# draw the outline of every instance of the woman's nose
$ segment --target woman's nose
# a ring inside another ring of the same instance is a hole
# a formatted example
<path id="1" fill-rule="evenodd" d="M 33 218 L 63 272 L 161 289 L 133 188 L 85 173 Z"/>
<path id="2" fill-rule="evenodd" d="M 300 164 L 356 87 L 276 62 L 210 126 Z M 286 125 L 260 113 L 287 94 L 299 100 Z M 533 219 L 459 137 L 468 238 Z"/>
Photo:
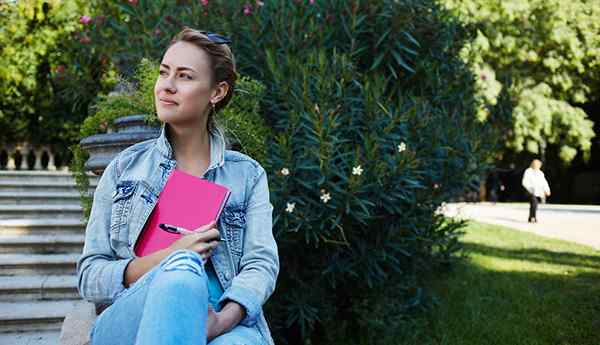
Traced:
<path id="1" fill-rule="evenodd" d="M 176 87 L 172 77 L 168 77 L 163 79 L 161 84 L 161 88 L 170 93 L 175 93 L 176 91 Z"/>

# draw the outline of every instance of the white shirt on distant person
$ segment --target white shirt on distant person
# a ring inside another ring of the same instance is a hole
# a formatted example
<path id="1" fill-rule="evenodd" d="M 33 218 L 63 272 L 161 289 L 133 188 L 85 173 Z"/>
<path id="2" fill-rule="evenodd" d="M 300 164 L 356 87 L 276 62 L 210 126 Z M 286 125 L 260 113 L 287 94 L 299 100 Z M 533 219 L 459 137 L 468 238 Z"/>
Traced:
<path id="1" fill-rule="evenodd" d="M 543 172 L 539 169 L 535 169 L 530 167 L 526 169 L 523 175 L 522 181 L 522 185 L 532 194 L 538 197 L 544 198 L 550 191 L 548 183 Z"/>

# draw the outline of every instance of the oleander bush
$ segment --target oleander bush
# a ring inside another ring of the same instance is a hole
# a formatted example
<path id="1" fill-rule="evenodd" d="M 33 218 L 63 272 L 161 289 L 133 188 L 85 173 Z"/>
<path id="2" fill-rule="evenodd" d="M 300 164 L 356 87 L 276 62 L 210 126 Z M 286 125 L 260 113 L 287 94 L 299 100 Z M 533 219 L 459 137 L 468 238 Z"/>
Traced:
<path id="1" fill-rule="evenodd" d="M 446 220 L 437 212 L 443 202 L 460 196 L 485 168 L 488 154 L 495 146 L 496 130 L 476 117 L 482 103 L 476 99 L 475 78 L 458 56 L 466 36 L 462 26 L 433 0 L 396 0 L 249 1 L 245 3 L 231 0 L 188 1 L 140 1 L 92 3 L 97 13 L 104 16 L 103 27 L 87 27 L 88 45 L 108 51 L 123 75 L 131 72 L 131 62 L 142 58 L 159 59 L 169 39 L 185 25 L 231 36 L 240 74 L 261 82 L 260 92 L 239 96 L 247 115 L 239 114 L 243 124 L 227 126 L 243 136 L 254 121 L 264 121 L 269 128 L 256 134 L 265 156 L 249 149 L 267 170 L 274 209 L 274 230 L 279 246 L 281 269 L 277 289 L 265 308 L 278 343 L 300 344 L 341 343 L 390 343 L 409 332 L 414 313 L 429 309 L 434 301 L 424 277 L 449 266 L 461 248 L 457 240 L 463 224 Z"/>

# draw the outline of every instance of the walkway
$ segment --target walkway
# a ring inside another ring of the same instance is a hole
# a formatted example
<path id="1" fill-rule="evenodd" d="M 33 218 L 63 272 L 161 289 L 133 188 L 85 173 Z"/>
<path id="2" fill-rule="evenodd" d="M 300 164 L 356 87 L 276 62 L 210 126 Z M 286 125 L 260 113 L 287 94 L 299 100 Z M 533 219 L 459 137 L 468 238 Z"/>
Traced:
<path id="1" fill-rule="evenodd" d="M 450 203 L 445 206 L 444 213 L 448 216 L 458 216 L 486 223 L 500 225 L 545 236 L 574 242 L 590 246 L 600 251 L 600 206 L 590 205 L 566 205 L 540 204 L 537 212 L 538 223 L 528 223 L 527 220 L 529 208 L 529 204 L 523 203 Z"/>

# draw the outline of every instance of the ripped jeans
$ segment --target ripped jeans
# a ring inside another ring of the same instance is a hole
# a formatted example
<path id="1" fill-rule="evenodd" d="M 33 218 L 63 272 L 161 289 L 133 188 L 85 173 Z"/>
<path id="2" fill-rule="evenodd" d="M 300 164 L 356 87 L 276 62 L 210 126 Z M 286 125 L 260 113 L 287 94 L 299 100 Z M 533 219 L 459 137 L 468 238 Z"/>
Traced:
<path id="1" fill-rule="evenodd" d="M 206 333 L 209 297 L 208 282 L 201 256 L 190 250 L 177 250 L 165 258 L 155 267 L 142 276 L 132 285 L 117 295 L 115 302 L 100 314 L 96 320 L 90 333 L 91 345 L 129 345 L 138 344 L 149 345 L 192 344 L 203 345 L 207 344 Z M 266 344 L 257 328 L 238 325 L 228 332 L 214 338 L 208 345 L 259 345 Z"/>

